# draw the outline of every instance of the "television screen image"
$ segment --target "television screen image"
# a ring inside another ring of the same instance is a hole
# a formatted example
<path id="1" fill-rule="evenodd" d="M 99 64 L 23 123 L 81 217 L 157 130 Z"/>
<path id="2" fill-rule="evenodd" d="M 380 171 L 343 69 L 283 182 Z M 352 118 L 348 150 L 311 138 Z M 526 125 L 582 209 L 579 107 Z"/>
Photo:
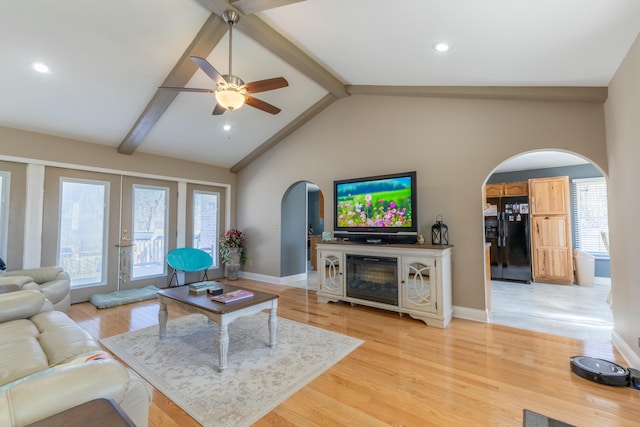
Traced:
<path id="1" fill-rule="evenodd" d="M 393 174 L 381 176 L 335 181 L 335 220 L 334 227 L 336 231 L 369 232 L 407 232 L 416 231 L 415 201 L 416 193 L 416 172 L 406 172 L 408 173 Z"/>

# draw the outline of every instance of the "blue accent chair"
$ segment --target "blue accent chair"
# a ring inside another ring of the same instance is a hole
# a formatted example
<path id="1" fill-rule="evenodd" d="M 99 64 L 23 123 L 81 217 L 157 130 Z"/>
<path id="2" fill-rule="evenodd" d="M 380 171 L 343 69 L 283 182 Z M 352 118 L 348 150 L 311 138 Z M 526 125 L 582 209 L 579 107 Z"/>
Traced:
<path id="1" fill-rule="evenodd" d="M 171 250 L 167 256 L 167 263 L 173 270 L 168 286 L 172 286 L 173 279 L 175 278 L 176 286 L 180 286 L 178 280 L 177 271 L 192 272 L 197 272 L 204 271 L 203 280 L 208 280 L 207 271 L 211 266 L 213 262 L 211 255 L 201 249 L 184 247 Z"/>

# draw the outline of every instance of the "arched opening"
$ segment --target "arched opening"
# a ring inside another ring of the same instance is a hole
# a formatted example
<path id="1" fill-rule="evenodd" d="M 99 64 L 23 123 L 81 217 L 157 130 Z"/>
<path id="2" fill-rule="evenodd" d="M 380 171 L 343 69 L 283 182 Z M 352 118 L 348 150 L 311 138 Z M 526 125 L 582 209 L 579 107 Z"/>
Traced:
<path id="1" fill-rule="evenodd" d="M 281 277 L 285 278 L 289 285 L 307 287 L 307 283 L 315 283 L 314 250 L 314 241 L 318 239 L 324 228 L 324 197 L 318 186 L 308 181 L 300 181 L 291 185 L 284 194 L 282 199 L 281 238 Z"/>
<path id="2" fill-rule="evenodd" d="M 611 309 L 608 299 L 611 285 L 608 254 L 600 231 L 608 232 L 606 214 L 606 177 L 598 166 L 575 154 L 561 151 L 536 151 L 515 156 L 498 165 L 488 176 L 483 186 L 485 235 L 486 285 L 485 292 L 489 322 L 525 329 L 584 339 L 609 341 L 613 324 Z M 552 182 L 555 177 L 567 177 L 570 199 L 567 216 L 570 237 L 557 239 L 563 235 L 548 237 L 541 228 L 539 220 L 556 220 L 554 216 L 541 216 L 530 213 L 530 202 L 536 203 L 534 195 L 529 201 L 529 184 Z M 553 255 L 560 253 L 553 247 L 542 246 L 541 242 L 562 241 L 567 248 L 571 264 L 569 281 L 550 279 L 554 274 L 547 274 L 555 262 L 560 263 Z M 516 182 L 526 185 L 526 195 L 518 193 L 519 197 L 507 194 L 496 197 L 494 190 L 501 188 L 517 188 Z M 573 279 L 576 267 L 578 275 L 578 283 Z M 591 263 L 584 261 L 583 255 L 590 257 Z M 530 272 L 528 278 L 523 275 L 528 268 Z M 526 267 L 527 256 L 531 267 Z"/>

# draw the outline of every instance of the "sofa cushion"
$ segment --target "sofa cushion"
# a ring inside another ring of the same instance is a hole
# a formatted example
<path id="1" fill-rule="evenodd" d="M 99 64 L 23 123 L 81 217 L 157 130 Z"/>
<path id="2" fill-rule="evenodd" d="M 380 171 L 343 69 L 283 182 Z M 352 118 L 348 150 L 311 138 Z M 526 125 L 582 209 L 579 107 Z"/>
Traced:
<path id="1" fill-rule="evenodd" d="M 52 309 L 51 304 L 44 296 L 41 292 L 32 290 L 23 290 L 5 294 L 1 294 L 0 303 L 0 324 L 18 319 L 27 319 L 36 314 L 42 311 L 47 311 Z"/>
<path id="2" fill-rule="evenodd" d="M 31 322 L 25 319 L 21 319 L 19 320 L 15 320 L 10 322 L 0 323 L 0 345 L 3 344 L 8 343 L 30 337 L 37 338 L 40 333 L 37 327 Z"/>
<path id="3" fill-rule="evenodd" d="M 54 280 L 43 285 L 40 289 L 47 299 L 58 302 L 63 300 L 70 292 L 70 286 L 69 281 L 65 280 Z"/>
<path id="4" fill-rule="evenodd" d="M 38 342 L 37 338 L 32 337 L 28 337 L 23 339 L 0 344 L 0 386 L 16 380 L 46 369 L 49 367 L 47 357 Z"/>
<path id="5" fill-rule="evenodd" d="M 38 313 L 30 319 L 40 331 L 39 342 L 48 358 L 49 366 L 52 366 L 71 361 L 79 355 L 101 350 L 99 346 L 93 339 L 90 334 L 82 329 L 72 320 L 62 312 L 56 311 Z"/>

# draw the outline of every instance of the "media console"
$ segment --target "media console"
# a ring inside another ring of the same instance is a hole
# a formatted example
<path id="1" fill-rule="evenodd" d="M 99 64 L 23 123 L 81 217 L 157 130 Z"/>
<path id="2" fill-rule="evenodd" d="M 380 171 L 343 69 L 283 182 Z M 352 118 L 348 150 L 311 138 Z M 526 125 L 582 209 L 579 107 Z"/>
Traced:
<path id="1" fill-rule="evenodd" d="M 342 301 L 395 311 L 401 314 L 407 314 L 424 322 L 428 325 L 445 328 L 452 319 L 451 266 L 452 246 L 441 246 L 410 244 L 397 244 L 379 245 L 332 241 L 317 243 L 318 288 L 317 295 L 318 301 L 327 303 Z"/>

